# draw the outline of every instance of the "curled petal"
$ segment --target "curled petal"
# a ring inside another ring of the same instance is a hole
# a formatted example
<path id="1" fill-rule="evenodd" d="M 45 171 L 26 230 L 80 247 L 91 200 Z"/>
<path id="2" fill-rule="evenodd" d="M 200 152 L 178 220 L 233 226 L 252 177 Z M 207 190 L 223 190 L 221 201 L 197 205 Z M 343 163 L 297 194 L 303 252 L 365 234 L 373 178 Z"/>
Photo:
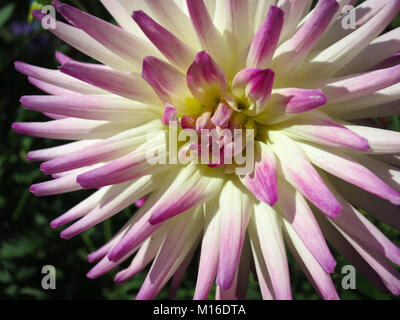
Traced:
<path id="1" fill-rule="evenodd" d="M 229 124 L 230 119 L 233 114 L 234 110 L 223 103 L 220 103 L 211 119 L 211 122 L 215 125 L 221 128 L 227 128 Z"/>
<path id="2" fill-rule="evenodd" d="M 206 106 L 214 106 L 225 94 L 227 90 L 227 79 L 225 73 L 221 67 L 216 64 L 209 54 L 204 51 L 198 53 L 193 63 L 190 67 L 187 73 L 187 84 L 193 95 L 197 99 Z"/>
<path id="3" fill-rule="evenodd" d="M 167 103 L 165 107 L 164 112 L 162 118 L 162 122 L 163 124 L 168 126 L 172 124 L 173 122 L 177 123 L 178 119 L 178 116 L 176 108 L 170 104 Z"/>
<path id="4" fill-rule="evenodd" d="M 155 57 L 149 57 L 144 58 L 143 63 L 142 76 L 144 80 L 148 82 L 159 97 L 163 103 L 170 103 L 177 108 L 178 113 L 187 114 L 198 114 L 201 110 L 201 105 L 191 100 L 194 100 L 189 90 L 188 90 L 184 74 L 169 64 Z"/>
<path id="5" fill-rule="evenodd" d="M 327 99 L 323 92 L 319 89 L 312 89 L 286 88 L 284 89 L 279 89 L 273 90 L 271 98 L 267 109 L 256 117 L 256 121 L 266 125 L 278 123 L 294 116 L 292 115 L 303 113 L 326 105 Z"/>
<path id="6" fill-rule="evenodd" d="M 189 116 L 183 116 L 181 120 L 181 126 L 184 130 L 188 129 L 195 130 L 196 128 L 196 120 L 193 118 Z"/>
<path id="7" fill-rule="evenodd" d="M 294 114 L 301 113 L 315 109 L 321 107 L 327 103 L 327 99 L 324 93 L 319 89 L 311 89 L 313 90 L 305 89 L 291 88 L 289 89 L 284 89 L 278 93 L 280 101 L 275 104 L 271 104 L 271 112 L 275 112 L 280 111 L 285 113 Z"/>
<path id="8" fill-rule="evenodd" d="M 248 115 L 256 115 L 260 113 L 265 109 L 270 98 L 275 77 L 274 72 L 270 69 L 247 68 L 241 71 L 234 78 L 232 85 L 233 94 L 239 99 L 244 96 L 247 101 L 239 101 L 238 106 L 239 109 L 244 109 L 244 112 Z"/>

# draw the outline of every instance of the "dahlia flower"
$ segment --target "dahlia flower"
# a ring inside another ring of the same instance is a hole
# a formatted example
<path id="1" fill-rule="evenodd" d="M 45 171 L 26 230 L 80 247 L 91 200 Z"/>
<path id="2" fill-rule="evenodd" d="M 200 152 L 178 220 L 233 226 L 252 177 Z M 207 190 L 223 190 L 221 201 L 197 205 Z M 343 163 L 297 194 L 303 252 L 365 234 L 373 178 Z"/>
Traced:
<path id="1" fill-rule="evenodd" d="M 56 0 L 53 5 L 66 22 L 57 21 L 49 31 L 99 63 L 81 63 L 58 52 L 59 70 L 52 70 L 17 62 L 16 69 L 28 77 L 29 81 L 48 95 L 21 97 L 25 108 L 43 113 L 52 120 L 45 122 L 12 124 L 16 132 L 36 137 L 74 141 L 54 148 L 29 152 L 30 161 L 44 161 L 40 169 L 54 180 L 33 185 L 30 190 L 38 197 L 92 188 L 94 194 L 50 223 L 54 229 L 72 223 L 60 233 L 62 238 L 69 239 L 113 216 L 136 203 L 140 208 L 111 240 L 88 257 L 89 261 L 98 263 L 86 274 L 90 278 L 97 278 L 123 263 L 132 260 L 114 277 L 117 284 L 127 281 L 151 263 L 151 267 L 136 299 L 153 299 L 171 278 L 172 291 L 176 290 L 197 249 L 200 253 L 194 299 L 206 299 L 215 281 L 217 299 L 245 298 L 250 271 L 255 274 L 264 299 L 292 299 L 286 246 L 323 299 L 339 299 L 331 276 L 337 264 L 327 242 L 343 255 L 380 290 L 400 295 L 400 275 L 392 263 L 400 265 L 400 250 L 365 216 L 366 212 L 389 226 L 400 229 L 398 206 L 400 202 L 400 133 L 365 126 L 354 120 L 399 114 L 400 108 L 394 103 L 400 99 L 400 29 L 381 34 L 400 10 L 400 0 L 368 0 L 344 14 L 343 7 L 357 3 L 351 0 L 320 0 L 312 10 L 311 0 L 130 0 L 100 0 L 119 25 L 114 25 Z M 342 22 L 355 16 L 355 28 L 345 28 Z M 48 17 L 37 9 L 32 15 L 43 23 Z M 176 138 L 186 134 L 192 142 Z M 213 132 L 204 140 L 203 132 Z"/>

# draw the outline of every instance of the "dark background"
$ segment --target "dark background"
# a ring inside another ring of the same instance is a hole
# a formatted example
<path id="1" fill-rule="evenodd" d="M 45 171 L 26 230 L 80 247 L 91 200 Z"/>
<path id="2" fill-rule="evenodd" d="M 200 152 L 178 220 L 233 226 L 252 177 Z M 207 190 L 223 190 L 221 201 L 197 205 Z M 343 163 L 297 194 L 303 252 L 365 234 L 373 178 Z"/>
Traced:
<path id="1" fill-rule="evenodd" d="M 25 158 L 27 151 L 57 145 L 55 141 L 27 137 L 15 134 L 10 128 L 13 121 L 43 121 L 47 119 L 36 112 L 24 110 L 19 101 L 21 95 L 43 94 L 29 84 L 26 77 L 14 71 L 13 62 L 19 60 L 43 67 L 56 68 L 57 63 L 54 57 L 55 50 L 59 50 L 79 60 L 87 60 L 87 57 L 70 48 L 30 19 L 30 11 L 35 4 L 28 0 L 12 1 L 0 0 L 0 68 L 1 78 L 0 111 L 0 281 L 0 299 L 132 299 L 138 291 L 145 277 L 144 271 L 123 286 L 116 286 L 112 280 L 115 272 L 111 272 L 99 279 L 91 280 L 85 276 L 91 265 L 86 259 L 87 255 L 108 240 L 135 211 L 135 207 L 131 207 L 109 220 L 67 242 L 59 237 L 60 230 L 52 230 L 49 225 L 50 221 L 84 199 L 89 193 L 84 191 L 40 199 L 29 193 L 29 185 L 46 180 L 37 163 L 28 163 Z M 357 273 L 357 290 L 342 290 L 340 284 L 343 276 L 340 271 L 348 262 L 335 253 L 338 262 L 337 273 L 333 274 L 333 278 L 342 299 L 398 299 L 390 295 L 382 294 L 366 281 L 361 275 Z M 293 293 L 295 299 L 319 299 L 311 286 L 305 279 L 299 268 L 289 256 Z M 192 299 L 196 278 L 196 257 L 190 267 L 176 298 L 181 299 Z M 57 271 L 56 290 L 42 290 L 41 285 L 42 277 L 41 270 L 44 265 L 53 265 Z M 110 17 L 98 1 L 83 1 L 65 1 L 110 21 Z M 374 120 L 381 127 L 400 131 L 400 122 L 398 117 Z M 395 243 L 400 244 L 400 233 L 384 225 L 374 221 Z M 251 278 L 248 299 L 261 299 L 257 283 Z M 168 296 L 168 285 L 157 297 L 165 300 Z M 400 26 L 399 16 L 392 24 L 389 29 Z"/>

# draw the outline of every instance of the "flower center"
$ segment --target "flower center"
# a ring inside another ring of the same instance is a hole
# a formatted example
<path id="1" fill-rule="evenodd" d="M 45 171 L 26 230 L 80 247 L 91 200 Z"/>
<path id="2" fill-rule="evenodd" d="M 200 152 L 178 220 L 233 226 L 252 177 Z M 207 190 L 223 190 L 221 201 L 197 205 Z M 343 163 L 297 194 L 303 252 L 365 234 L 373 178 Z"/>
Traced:
<path id="1" fill-rule="evenodd" d="M 224 71 L 206 52 L 202 51 L 198 53 L 193 63 L 188 69 L 185 82 L 180 75 L 170 69 L 167 78 L 172 80 L 174 87 L 165 82 L 159 83 L 153 80 L 160 76 L 149 73 L 157 61 L 147 59 L 144 64 L 144 76 L 164 101 L 168 102 L 163 117 L 163 123 L 168 125 L 171 120 L 178 124 L 178 129 L 183 137 L 186 133 L 190 139 L 189 143 L 179 148 L 180 152 L 179 157 L 187 163 L 191 160 L 200 160 L 202 164 L 206 164 L 214 169 L 227 165 L 237 166 L 243 164 L 243 157 L 248 153 L 246 149 L 254 145 L 254 140 L 258 133 L 258 126 L 255 121 L 257 115 L 261 114 L 265 110 L 271 96 L 275 75 L 271 69 L 247 68 L 238 72 L 233 79 L 228 79 Z M 153 72 L 158 72 L 158 67 Z"/>
<path id="2" fill-rule="evenodd" d="M 231 94 L 229 99 L 214 98 L 215 104 L 212 106 L 203 107 L 202 112 L 194 116 L 185 115 L 178 118 L 181 129 L 186 132 L 191 139 L 191 141 L 180 149 L 179 156 L 187 161 L 188 159 L 197 160 L 198 163 L 205 164 L 212 168 L 219 168 L 225 165 L 234 165 L 243 164 L 241 159 L 245 156 L 246 148 L 250 142 L 253 142 L 258 130 L 256 122 L 241 111 L 249 109 L 249 103 L 245 99 L 233 97 Z M 199 101 L 187 101 L 197 105 Z M 237 161 L 238 157 L 241 160 Z"/>

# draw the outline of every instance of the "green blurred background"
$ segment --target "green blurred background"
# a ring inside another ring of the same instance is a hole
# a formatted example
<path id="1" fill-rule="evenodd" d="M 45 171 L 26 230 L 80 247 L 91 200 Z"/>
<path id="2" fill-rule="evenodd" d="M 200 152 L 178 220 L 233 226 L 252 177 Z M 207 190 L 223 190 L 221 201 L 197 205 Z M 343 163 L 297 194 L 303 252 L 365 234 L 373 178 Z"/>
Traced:
<path id="1" fill-rule="evenodd" d="M 89 193 L 85 191 L 45 198 L 37 198 L 29 193 L 29 185 L 46 180 L 37 163 L 28 163 L 25 158 L 27 151 L 56 145 L 54 141 L 43 139 L 38 139 L 17 135 L 10 129 L 13 121 L 43 121 L 47 119 L 36 112 L 24 110 L 19 101 L 22 95 L 43 94 L 29 84 L 26 78 L 14 70 L 13 62 L 18 60 L 49 68 L 57 68 L 57 63 L 54 57 L 55 50 L 59 50 L 75 58 L 83 61 L 89 58 L 70 48 L 30 19 L 29 11 L 39 3 L 26 0 L 14 1 L 1 1 L 0 7 L 0 71 L 2 81 L 0 99 L 0 214 L 0 299 L 132 299 L 138 291 L 147 273 L 143 272 L 123 286 L 115 286 L 113 281 L 114 271 L 96 280 L 87 279 L 85 274 L 91 267 L 87 260 L 87 255 L 108 240 L 126 221 L 135 212 L 135 207 L 129 208 L 115 217 L 71 240 L 65 241 L 59 237 L 60 230 L 52 230 L 49 225 L 50 221 L 84 199 Z M 335 253 L 338 262 L 337 273 L 332 276 L 342 299 L 399 299 L 389 295 L 382 294 L 357 273 L 357 290 L 343 290 L 340 285 L 342 277 L 340 271 L 347 262 Z M 318 299 L 317 295 L 290 256 L 289 258 L 294 299 Z M 176 299 L 192 299 L 196 278 L 196 258 L 186 274 Z M 56 290 L 42 290 L 41 285 L 42 277 L 41 270 L 44 265 L 53 265 L 57 271 Z M 71 1 L 64 1 L 72 4 L 110 21 L 110 17 L 98 1 Z M 400 121 L 397 117 L 390 119 L 376 119 L 379 126 L 399 131 Z M 400 244 L 400 233 L 378 222 L 381 229 L 398 245 Z M 257 283 L 250 278 L 248 299 L 261 299 Z M 158 299 L 168 299 L 168 286 L 159 294 Z M 400 26 L 399 16 L 392 24 L 389 29 Z M 40 1 L 45 4 L 51 1 Z"/>

